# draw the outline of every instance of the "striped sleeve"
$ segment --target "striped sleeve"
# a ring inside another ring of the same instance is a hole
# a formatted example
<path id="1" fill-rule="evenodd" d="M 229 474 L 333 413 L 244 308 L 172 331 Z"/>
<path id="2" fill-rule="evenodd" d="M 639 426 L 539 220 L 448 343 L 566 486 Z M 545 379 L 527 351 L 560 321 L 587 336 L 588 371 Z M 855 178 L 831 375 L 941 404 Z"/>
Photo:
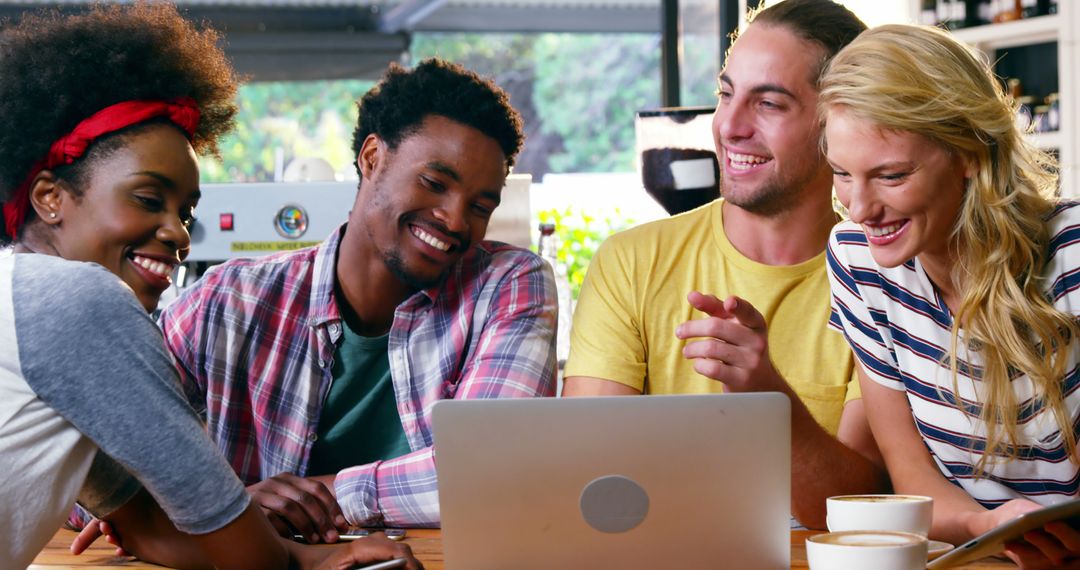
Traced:
<path id="1" fill-rule="evenodd" d="M 905 390 L 895 355 L 891 347 L 892 341 L 885 312 L 873 310 L 864 296 L 874 294 L 874 288 L 881 289 L 880 276 L 874 268 L 865 236 L 857 226 L 850 222 L 844 222 L 833 229 L 827 252 L 827 267 L 830 281 L 832 314 L 828 326 L 843 333 L 858 360 L 869 378 L 886 387 L 896 390 Z"/>
<path id="2" fill-rule="evenodd" d="M 1056 276 L 1052 283 L 1048 283 L 1051 300 L 1057 307 L 1068 311 L 1074 315 L 1080 314 L 1080 275 L 1080 207 L 1075 203 L 1066 202 L 1058 206 L 1047 219 L 1052 232 L 1049 244 L 1048 267 L 1047 275 Z"/>

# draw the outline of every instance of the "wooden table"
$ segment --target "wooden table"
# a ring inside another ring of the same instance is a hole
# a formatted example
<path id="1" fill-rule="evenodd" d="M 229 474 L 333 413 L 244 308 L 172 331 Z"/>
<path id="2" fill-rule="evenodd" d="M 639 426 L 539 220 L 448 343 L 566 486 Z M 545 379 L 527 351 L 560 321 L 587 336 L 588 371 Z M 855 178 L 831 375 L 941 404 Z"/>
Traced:
<path id="1" fill-rule="evenodd" d="M 161 569 L 162 567 L 124 558 L 113 557 L 113 548 L 101 540 L 80 556 L 70 555 L 68 548 L 76 533 L 66 530 L 60 530 L 30 567 L 31 569 L 46 570 L 69 569 L 80 570 L 117 568 L 140 569 Z M 441 532 L 436 529 L 409 529 L 406 540 L 415 554 L 424 564 L 427 570 L 444 570 L 441 542 Z M 791 535 L 792 553 L 792 569 L 807 569 L 805 542 L 806 537 L 818 534 L 818 531 L 793 531 Z M 976 563 L 959 567 L 968 570 L 986 570 L 1008 568 L 1016 568 L 1010 562 L 993 559 L 985 559 Z"/>
<path id="2" fill-rule="evenodd" d="M 61 529 L 54 536 L 45 548 L 35 559 L 29 568 L 33 570 L 55 570 L 64 569 L 81 570 L 117 568 L 162 570 L 163 567 L 129 558 L 121 558 L 114 556 L 115 548 L 100 539 L 85 552 L 78 556 L 70 554 L 69 547 L 76 534 L 74 531 Z M 408 529 L 406 542 L 428 570 L 440 570 L 444 569 L 441 544 L 441 531 L 437 529 Z"/>

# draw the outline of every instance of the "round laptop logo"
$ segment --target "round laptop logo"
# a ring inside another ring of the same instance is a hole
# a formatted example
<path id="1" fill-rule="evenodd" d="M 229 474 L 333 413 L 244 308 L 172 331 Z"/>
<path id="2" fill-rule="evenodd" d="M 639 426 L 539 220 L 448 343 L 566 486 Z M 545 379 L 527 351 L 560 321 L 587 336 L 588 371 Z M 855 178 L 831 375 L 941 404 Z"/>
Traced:
<path id="1" fill-rule="evenodd" d="M 585 522 L 598 531 L 608 533 L 619 533 L 626 532 L 638 526 L 647 517 L 649 506 L 649 498 L 644 489 L 630 478 L 620 475 L 609 475 L 592 480 L 583 489 L 578 504 Z"/>
<path id="2" fill-rule="evenodd" d="M 306 232 L 308 225 L 308 216 L 306 212 L 302 207 L 295 205 L 286 205 L 279 210 L 275 218 L 275 228 L 281 236 L 290 239 L 295 239 L 299 238 Z"/>

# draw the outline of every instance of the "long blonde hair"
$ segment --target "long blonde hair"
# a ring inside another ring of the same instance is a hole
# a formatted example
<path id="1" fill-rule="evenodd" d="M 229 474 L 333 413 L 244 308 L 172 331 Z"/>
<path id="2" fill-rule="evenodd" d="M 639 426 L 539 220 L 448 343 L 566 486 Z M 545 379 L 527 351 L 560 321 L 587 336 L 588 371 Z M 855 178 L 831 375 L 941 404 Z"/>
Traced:
<path id="1" fill-rule="evenodd" d="M 962 301 L 953 322 L 949 359 L 957 408 L 968 414 L 958 390 L 959 330 L 965 333 L 964 357 L 975 351 L 983 358 L 981 379 L 986 389 L 979 416 L 986 428 L 986 447 L 974 470 L 979 477 L 999 458 L 1017 457 L 1019 406 L 1010 381 L 1019 371 L 1032 379 L 1036 401 L 1052 412 L 1070 458 L 1077 463 L 1076 442 L 1072 420 L 1065 407 L 1062 385 L 1078 328 L 1073 316 L 1053 307 L 1042 276 L 1048 262 L 1050 236 L 1045 218 L 1056 205 L 1057 165 L 1053 158 L 1029 144 L 1015 123 L 1016 103 L 1006 96 L 985 59 L 941 30 L 922 26 L 886 25 L 865 32 L 834 58 L 823 75 L 819 106 L 823 119 L 830 108 L 841 108 L 886 130 L 916 133 L 967 159 L 976 173 L 967 180 L 962 205 L 951 236 L 957 263 L 950 275 Z"/>

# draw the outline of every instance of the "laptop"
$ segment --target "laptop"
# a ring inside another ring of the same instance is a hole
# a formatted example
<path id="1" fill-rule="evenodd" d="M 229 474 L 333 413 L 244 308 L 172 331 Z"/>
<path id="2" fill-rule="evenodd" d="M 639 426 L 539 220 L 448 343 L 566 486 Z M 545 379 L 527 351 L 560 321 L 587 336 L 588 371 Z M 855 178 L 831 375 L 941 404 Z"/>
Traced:
<path id="1" fill-rule="evenodd" d="M 765 570 L 790 568 L 790 401 L 780 393 L 441 401 L 434 405 L 433 420 L 445 563 L 448 570 L 615 568 L 624 569 L 719 568 Z"/>

